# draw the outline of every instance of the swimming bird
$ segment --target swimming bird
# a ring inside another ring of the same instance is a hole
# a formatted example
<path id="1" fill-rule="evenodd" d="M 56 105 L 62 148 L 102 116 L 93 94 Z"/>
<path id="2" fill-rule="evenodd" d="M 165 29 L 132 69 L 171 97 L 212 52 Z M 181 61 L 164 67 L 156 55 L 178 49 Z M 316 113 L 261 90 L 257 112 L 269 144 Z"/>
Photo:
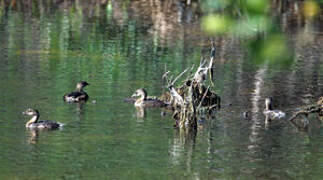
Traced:
<path id="1" fill-rule="evenodd" d="M 269 121 L 273 119 L 277 119 L 285 117 L 285 113 L 279 110 L 273 110 L 272 107 L 272 98 L 266 98 L 265 101 L 265 110 L 264 108 L 263 113 L 266 117 L 266 121 L 268 119 Z"/>
<path id="2" fill-rule="evenodd" d="M 87 93 L 83 91 L 83 88 L 88 85 L 89 85 L 88 83 L 84 81 L 81 81 L 77 83 L 76 90 L 73 92 L 66 94 L 63 96 L 63 100 L 67 102 L 76 102 L 85 101 L 89 98 L 88 97 Z"/>
<path id="3" fill-rule="evenodd" d="M 145 90 L 141 88 L 141 89 L 136 90 L 132 97 L 140 97 L 135 101 L 134 105 L 137 107 L 164 107 L 168 104 L 166 104 L 162 101 L 157 98 L 149 98 L 148 99 L 146 90 Z"/>
<path id="4" fill-rule="evenodd" d="M 26 128 L 33 129 L 48 129 L 53 130 L 51 129 L 56 129 L 62 126 L 63 124 L 51 121 L 45 120 L 39 120 L 39 117 L 40 115 L 38 110 L 30 108 L 27 109 L 27 110 L 22 113 L 31 116 L 33 117 L 26 123 Z"/>

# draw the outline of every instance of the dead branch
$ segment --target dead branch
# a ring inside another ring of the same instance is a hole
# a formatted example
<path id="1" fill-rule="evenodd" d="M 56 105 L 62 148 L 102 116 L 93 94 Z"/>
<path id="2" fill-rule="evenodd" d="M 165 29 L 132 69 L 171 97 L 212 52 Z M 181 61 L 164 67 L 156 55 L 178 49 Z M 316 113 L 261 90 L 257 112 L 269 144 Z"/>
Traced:
<path id="1" fill-rule="evenodd" d="M 169 88 L 170 93 L 171 95 L 171 99 L 175 101 L 173 102 L 175 106 L 180 105 L 178 106 L 182 106 L 180 107 L 184 106 L 184 101 L 182 97 L 183 96 L 180 96 L 174 87 L 174 86 L 171 85 Z"/>
<path id="2" fill-rule="evenodd" d="M 177 80 L 185 73 L 187 72 L 189 68 L 186 69 L 181 73 L 172 81 L 171 85 L 174 85 Z"/>
<path id="3" fill-rule="evenodd" d="M 201 106 L 208 92 L 210 86 L 209 85 L 205 92 L 199 104 L 197 109 L 199 109 Z"/>

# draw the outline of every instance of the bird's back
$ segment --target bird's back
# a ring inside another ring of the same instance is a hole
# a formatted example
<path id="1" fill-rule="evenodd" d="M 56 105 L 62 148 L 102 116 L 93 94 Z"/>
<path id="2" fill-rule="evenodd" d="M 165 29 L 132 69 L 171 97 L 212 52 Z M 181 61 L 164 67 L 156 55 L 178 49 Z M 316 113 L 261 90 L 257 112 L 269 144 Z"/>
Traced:
<path id="1" fill-rule="evenodd" d="M 87 100 L 88 99 L 88 95 L 84 92 L 82 92 L 74 91 L 76 92 L 72 92 L 63 96 L 63 99 L 68 102 L 75 102 L 83 100 Z"/>
<path id="2" fill-rule="evenodd" d="M 148 99 L 144 101 L 143 104 L 145 107 L 165 107 L 166 105 L 164 102 L 157 99 Z"/>
<path id="3" fill-rule="evenodd" d="M 62 126 L 62 124 L 56 122 L 45 120 L 41 120 L 36 123 L 31 123 L 29 126 L 29 128 L 34 129 L 56 129 Z"/>

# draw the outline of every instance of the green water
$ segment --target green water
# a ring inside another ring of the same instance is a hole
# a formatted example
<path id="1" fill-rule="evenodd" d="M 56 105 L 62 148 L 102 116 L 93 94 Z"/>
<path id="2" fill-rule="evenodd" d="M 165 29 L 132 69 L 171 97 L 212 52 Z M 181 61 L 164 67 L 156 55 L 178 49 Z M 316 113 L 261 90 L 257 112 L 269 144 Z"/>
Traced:
<path id="1" fill-rule="evenodd" d="M 215 90 L 222 98 L 222 108 L 213 119 L 202 120 L 196 134 L 184 135 L 174 128 L 171 114 L 161 115 L 162 109 L 147 109 L 143 118 L 139 117 L 137 111 L 132 104 L 122 102 L 138 88 L 145 88 L 150 95 L 159 95 L 165 90 L 161 79 L 166 67 L 176 75 L 193 64 L 198 64 L 201 56 L 208 56 L 208 40 L 194 23 L 182 24 L 181 28 L 167 29 L 166 34 L 156 29 L 153 22 L 138 15 L 136 9 L 117 7 L 112 4 L 89 11 L 73 6 L 66 8 L 43 8 L 31 6 L 32 10 L 24 12 L 15 9 L 1 10 L 0 31 L 0 170 L 0 179 L 323 179 L 323 131 L 320 122 L 316 116 L 310 116 L 309 128 L 305 131 L 301 131 L 287 121 L 295 107 L 314 102 L 323 93 L 322 35 L 315 34 L 316 40 L 304 44 L 292 34 L 290 38 L 296 53 L 292 66 L 284 68 L 252 64 L 242 49 L 241 41 L 231 37 L 223 37 L 216 39 L 217 48 L 215 70 Z M 29 107 L 39 109 L 42 119 L 57 121 L 65 124 L 62 130 L 32 132 L 24 127 L 28 119 L 20 113 Z M 72 91 L 79 80 L 84 80 L 91 84 L 85 88 L 90 97 L 88 103 L 81 105 L 63 103 L 62 96 L 66 93 Z M 264 98 L 269 96 L 274 96 L 276 107 L 288 113 L 286 118 L 266 126 L 262 113 Z M 246 119 L 241 115 L 246 111 L 251 111 L 251 116 Z"/>

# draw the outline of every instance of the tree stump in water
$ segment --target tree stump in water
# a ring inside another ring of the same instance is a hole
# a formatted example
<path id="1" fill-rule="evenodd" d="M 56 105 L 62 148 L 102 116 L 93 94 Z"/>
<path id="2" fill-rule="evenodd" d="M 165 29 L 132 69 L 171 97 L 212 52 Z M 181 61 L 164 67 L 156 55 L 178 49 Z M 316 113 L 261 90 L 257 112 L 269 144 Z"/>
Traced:
<path id="1" fill-rule="evenodd" d="M 220 108 L 220 98 L 214 91 L 210 90 L 210 86 L 206 87 L 204 83 L 206 76 L 210 69 L 208 68 L 213 66 L 209 65 L 205 68 L 203 62 L 192 77 L 187 77 L 185 81 L 177 88 L 174 87 L 175 80 L 185 73 L 182 73 L 177 77 L 173 80 L 167 79 L 168 71 L 165 77 L 168 81 L 168 92 L 164 93 L 160 98 L 162 101 L 167 102 L 171 106 L 174 111 L 174 115 L 173 116 L 176 122 L 175 126 L 180 128 L 197 129 L 197 116 L 205 114 L 210 113 L 215 110 Z M 187 70 L 183 71 L 186 72 Z M 212 61 L 209 62 L 212 63 Z"/>

